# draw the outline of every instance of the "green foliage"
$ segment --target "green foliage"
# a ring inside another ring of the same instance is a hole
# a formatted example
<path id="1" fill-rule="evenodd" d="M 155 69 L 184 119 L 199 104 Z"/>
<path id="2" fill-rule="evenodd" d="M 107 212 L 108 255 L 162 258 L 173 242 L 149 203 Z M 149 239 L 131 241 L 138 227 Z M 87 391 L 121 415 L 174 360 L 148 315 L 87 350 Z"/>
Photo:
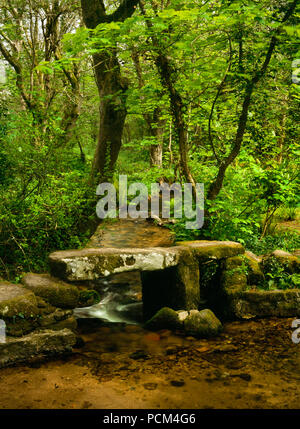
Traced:
<path id="1" fill-rule="evenodd" d="M 300 238 L 298 233 L 292 230 L 284 230 L 278 227 L 273 230 L 269 229 L 267 234 L 262 237 L 262 231 L 267 208 L 270 203 L 275 205 L 283 213 L 287 211 L 297 213 L 296 204 L 299 184 L 299 180 L 286 185 L 292 175 L 289 170 L 280 173 L 279 183 L 273 180 L 268 182 L 268 189 L 265 181 L 260 182 L 257 178 L 264 170 L 257 166 L 250 158 L 246 167 L 243 157 L 240 163 L 233 168 L 229 169 L 224 187 L 218 198 L 213 204 L 206 200 L 206 220 L 210 220 L 204 228 L 198 231 L 190 231 L 185 229 L 185 223 L 182 219 L 175 225 L 174 230 L 178 240 L 206 239 L 221 240 L 230 240 L 239 242 L 258 255 L 267 253 L 276 249 L 282 249 L 288 251 L 292 251 L 300 247 Z M 206 183 L 205 177 L 209 177 L 212 169 L 208 166 L 203 166 L 200 173 L 196 175 L 197 181 Z M 280 219 L 281 218 L 272 218 L 276 226 Z M 271 177 L 272 169 L 265 175 Z M 274 189 L 279 189 L 277 195 Z"/>
<path id="2" fill-rule="evenodd" d="M 17 280 L 23 271 L 41 271 L 47 268 L 47 257 L 50 252 L 58 249 L 77 248 L 84 244 L 93 231 L 95 220 L 94 208 L 96 203 L 94 193 L 89 186 L 85 177 L 87 173 L 85 168 L 78 168 L 73 161 L 73 170 L 48 173 L 43 178 L 43 184 L 39 184 L 37 180 L 32 179 L 30 183 L 30 191 L 25 195 L 19 192 L 17 184 L 13 183 L 8 188 L 0 190 L 1 199 L 0 206 L 0 274 Z"/>
<path id="3" fill-rule="evenodd" d="M 279 231 L 272 235 L 268 235 L 261 239 L 253 234 L 253 236 L 248 238 L 245 242 L 245 247 L 258 255 L 266 254 L 275 250 L 278 249 L 284 250 L 290 252 L 294 251 L 300 247 L 300 240 L 299 233 L 291 231 L 292 232 L 283 231 Z"/>
<path id="4" fill-rule="evenodd" d="M 274 256 L 268 259 L 267 263 L 264 268 L 265 281 L 257 286 L 266 290 L 287 289 L 300 288 L 300 274 L 296 273 L 290 274 L 287 266 L 286 268 L 283 263 L 278 261 Z"/>
<path id="5" fill-rule="evenodd" d="M 300 209 L 296 207 L 293 205 L 291 206 L 287 205 L 287 206 L 280 207 L 278 211 L 276 213 L 276 217 L 275 215 L 276 220 L 281 221 L 290 221 L 299 220 L 300 218 Z"/>
<path id="6" fill-rule="evenodd" d="M 175 233 L 177 242 L 178 241 L 188 241 L 195 240 L 199 239 L 199 230 L 186 229 L 185 225 L 187 220 L 188 219 L 182 218 L 183 219 L 178 219 L 174 225 L 167 226 Z"/>
<path id="7" fill-rule="evenodd" d="M 100 296 L 98 292 L 94 290 L 82 290 L 81 292 L 80 290 L 79 301 L 80 305 L 83 306 L 89 306 L 94 305 L 100 302 Z"/>
<path id="8" fill-rule="evenodd" d="M 45 269 L 49 251 L 81 246 L 92 232 L 96 208 L 95 186 L 89 184 L 91 165 L 97 139 L 99 120 L 98 110 L 99 100 L 90 54 L 116 54 L 120 64 L 121 80 L 127 88 L 127 117 L 123 135 L 123 143 L 113 181 L 118 184 L 118 174 L 128 174 L 128 185 L 134 182 L 144 183 L 150 189 L 151 183 L 164 181 L 171 183 L 184 181 L 180 165 L 181 150 L 178 143 L 178 132 L 172 122 L 174 106 L 170 105 L 169 93 L 157 68 L 157 57 L 162 54 L 169 61 L 171 68 L 171 83 L 182 99 L 182 112 L 186 130 L 189 168 L 196 182 L 205 184 L 206 192 L 216 177 L 223 160 L 228 156 L 234 143 L 246 87 L 257 71 L 261 69 L 275 31 L 277 44 L 263 79 L 254 87 L 244 136 L 240 152 L 227 171 L 221 192 L 214 201 L 206 200 L 206 227 L 195 231 L 185 229 L 186 219 L 181 219 L 172 227 L 178 240 L 208 239 L 237 241 L 259 255 L 279 248 L 290 251 L 300 247 L 299 234 L 276 227 L 281 221 L 296 221 L 299 204 L 299 112 L 300 86 L 291 83 L 292 61 L 300 57 L 297 45 L 299 34 L 297 22 L 299 9 L 284 26 L 280 22 L 290 2 L 258 1 L 194 1 L 146 2 L 146 17 L 137 9 L 131 18 L 121 22 L 105 22 L 91 31 L 81 26 L 79 2 L 63 2 L 63 11 L 57 10 L 59 32 L 45 38 L 42 29 L 45 22 L 49 24 L 53 15 L 49 2 L 34 2 L 34 7 L 22 0 L 13 0 L 8 4 L 0 1 L 4 5 L 0 39 L 21 67 L 21 71 L 6 60 L 8 81 L 0 86 L 0 275 L 18 280 L 23 270 L 40 271 Z M 160 128 L 163 147 L 163 167 L 150 167 L 150 146 L 159 142 L 154 131 Z M 33 16 L 37 19 L 38 38 L 35 44 L 31 43 Z M 282 274 L 275 268 L 270 271 L 269 281 L 278 280 Z M 283 279 L 283 284 L 298 283 L 298 276 Z M 109 168 L 110 160 L 108 155 L 105 160 L 109 178 L 114 174 Z M 71 110 L 77 102 L 79 116 Z M 109 2 L 109 12 L 116 7 Z M 113 93 L 109 97 L 119 99 Z"/>

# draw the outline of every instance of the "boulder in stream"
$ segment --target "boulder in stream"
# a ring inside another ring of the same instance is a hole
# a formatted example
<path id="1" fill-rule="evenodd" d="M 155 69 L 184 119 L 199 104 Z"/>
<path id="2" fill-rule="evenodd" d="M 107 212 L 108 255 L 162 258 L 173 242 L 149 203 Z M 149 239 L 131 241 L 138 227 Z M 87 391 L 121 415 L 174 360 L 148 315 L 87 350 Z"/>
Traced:
<path id="1" fill-rule="evenodd" d="M 38 333 L 34 332 L 28 335 L 26 335 L 20 338 L 13 338 L 7 337 L 6 343 L 0 343 L 0 368 L 13 365 L 19 363 L 26 363 L 34 360 L 46 358 L 72 352 L 72 348 L 76 343 L 76 335 L 68 329 L 58 331 L 46 330 Z"/>
<path id="2" fill-rule="evenodd" d="M 168 307 L 164 307 L 157 312 L 145 325 L 145 329 L 158 330 L 166 329 L 175 330 L 180 330 L 184 331 L 186 335 L 204 338 L 207 337 L 212 337 L 218 335 L 222 330 L 222 325 L 218 318 L 214 314 L 211 310 L 207 309 L 199 311 L 195 309 L 195 310 L 186 311 L 184 310 L 176 311 Z"/>
<path id="3" fill-rule="evenodd" d="M 36 295 L 42 298 L 53 306 L 61 308 L 76 308 L 78 304 L 79 298 L 79 292 L 77 287 L 69 284 L 51 276 L 47 274 L 39 274 L 29 273 L 22 277 L 22 282 L 25 288 L 30 290 Z"/>
<path id="4" fill-rule="evenodd" d="M 199 311 L 195 310 L 191 310 L 188 315 L 183 322 L 184 326 L 184 330 L 187 335 L 204 338 L 209 337 L 213 337 L 219 335 L 222 330 L 222 325 L 220 321 L 210 309 L 206 309 Z"/>
<path id="5" fill-rule="evenodd" d="M 172 330 L 180 329 L 184 326 L 183 325 L 182 321 L 180 320 L 178 316 L 178 312 L 168 307 L 163 307 L 148 321 L 146 322 L 145 327 L 146 329 L 153 330 L 169 329 Z"/>
<path id="6" fill-rule="evenodd" d="M 79 294 L 79 297 L 78 308 L 82 308 L 89 307 L 95 305 L 99 303 L 101 299 L 99 293 L 96 291 L 92 289 L 88 289 L 86 290 L 81 290 Z"/>
<path id="7" fill-rule="evenodd" d="M 37 325 L 40 314 L 40 310 L 39 310 L 36 296 L 30 291 L 17 285 L 6 282 L 0 282 L 0 319 L 3 319 L 6 324 L 6 333 L 15 336 L 20 336 L 32 331 Z"/>

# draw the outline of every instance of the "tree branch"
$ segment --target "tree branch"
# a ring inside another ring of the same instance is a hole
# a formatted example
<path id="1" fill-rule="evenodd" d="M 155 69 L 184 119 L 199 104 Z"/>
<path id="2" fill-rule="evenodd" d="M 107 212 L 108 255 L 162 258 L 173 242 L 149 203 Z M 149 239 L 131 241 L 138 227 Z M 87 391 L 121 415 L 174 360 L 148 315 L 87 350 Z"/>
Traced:
<path id="1" fill-rule="evenodd" d="M 93 29 L 97 27 L 101 23 L 106 23 L 121 21 L 121 22 L 130 17 L 134 12 L 138 3 L 138 0 L 123 0 L 117 9 L 111 14 L 107 15 L 104 4 L 102 0 L 81 0 L 82 11 L 85 24 L 88 28 Z"/>
<path id="2" fill-rule="evenodd" d="M 139 2 L 138 0 L 123 0 L 119 7 L 118 8 L 115 12 L 108 16 L 109 20 L 114 22 L 117 21 L 123 21 L 133 15 L 134 12 Z"/>
<path id="3" fill-rule="evenodd" d="M 12 55 L 8 52 L 2 43 L 0 41 L 0 51 L 6 60 L 14 69 L 17 75 L 16 84 L 20 92 L 23 99 L 27 106 L 30 110 L 33 108 L 32 104 L 29 99 L 29 98 L 26 93 L 24 88 L 22 74 L 22 70 L 20 65 L 18 61 L 14 59 Z"/>
<path id="4" fill-rule="evenodd" d="M 217 176 L 214 182 L 210 185 L 207 196 L 208 199 L 213 200 L 217 197 L 222 188 L 226 170 L 239 154 L 242 144 L 247 123 L 249 107 L 251 103 L 252 94 L 255 86 L 261 79 L 264 75 L 270 62 L 271 58 L 276 46 L 277 40 L 276 33 L 278 33 L 279 29 L 277 29 L 275 34 L 271 38 L 269 46 L 262 67 L 258 70 L 247 84 L 241 114 L 239 118 L 238 127 L 232 149 L 228 156 L 221 162 Z M 286 12 L 281 22 L 282 23 L 287 21 L 293 13 L 298 3 L 298 0 L 294 0 Z"/>

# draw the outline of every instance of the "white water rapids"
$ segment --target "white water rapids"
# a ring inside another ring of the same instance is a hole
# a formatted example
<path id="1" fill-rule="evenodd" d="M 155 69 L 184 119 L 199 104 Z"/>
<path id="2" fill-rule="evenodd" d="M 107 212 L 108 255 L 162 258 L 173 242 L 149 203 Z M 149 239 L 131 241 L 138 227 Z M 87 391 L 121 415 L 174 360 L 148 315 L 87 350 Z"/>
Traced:
<path id="1" fill-rule="evenodd" d="M 142 321 L 142 312 L 141 289 L 139 275 L 136 273 L 128 273 L 124 280 L 124 276 L 121 278 L 115 277 L 111 279 L 104 279 L 96 285 L 95 289 L 99 292 L 101 299 L 99 303 L 91 307 L 79 308 L 75 309 L 74 313 L 77 318 L 97 318 L 107 322 L 118 323 L 140 324 Z"/>

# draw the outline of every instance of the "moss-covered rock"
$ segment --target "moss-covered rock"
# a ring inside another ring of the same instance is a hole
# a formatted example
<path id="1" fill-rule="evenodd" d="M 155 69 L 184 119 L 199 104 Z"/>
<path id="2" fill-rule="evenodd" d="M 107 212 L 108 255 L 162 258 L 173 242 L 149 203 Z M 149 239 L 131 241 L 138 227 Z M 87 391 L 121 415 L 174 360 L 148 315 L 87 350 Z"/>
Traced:
<path id="1" fill-rule="evenodd" d="M 132 271 L 154 271 L 176 266 L 179 262 L 182 253 L 188 249 L 173 247 L 169 248 L 148 248 L 144 249 L 136 248 L 121 249 L 103 248 L 88 248 L 81 250 L 60 251 L 52 253 L 49 257 L 49 262 L 52 275 L 68 281 L 79 281 L 92 280 L 118 273 Z"/>
<path id="2" fill-rule="evenodd" d="M 197 337 L 210 337 L 218 335 L 222 329 L 222 325 L 212 311 L 207 309 L 201 311 L 193 310 L 188 311 L 184 310 L 175 311 L 167 307 L 164 307 L 155 314 L 145 325 L 145 329 L 156 330 L 166 329 L 175 330 L 183 330 L 187 335 L 191 335 Z"/>
<path id="3" fill-rule="evenodd" d="M 73 316 L 73 311 L 69 309 L 62 309 L 56 308 L 54 311 L 48 314 L 42 314 L 39 320 L 39 326 L 44 327 L 52 326 L 53 325 L 58 322 L 60 322 L 67 319 L 68 318 Z"/>
<path id="4" fill-rule="evenodd" d="M 196 257 L 201 260 L 212 259 L 220 259 L 227 258 L 242 254 L 246 251 L 241 244 L 236 242 L 226 241 L 213 241 L 200 240 L 196 241 L 185 241 L 175 243 L 179 246 L 191 248 Z"/>
<path id="5" fill-rule="evenodd" d="M 58 330 L 66 328 L 75 331 L 77 327 L 77 322 L 73 315 L 73 311 L 69 309 L 62 309 L 49 307 L 53 309 L 50 313 L 48 307 L 40 310 L 40 314 L 36 318 L 32 318 L 26 319 L 21 317 L 17 317 L 13 319 L 6 319 L 6 330 L 8 335 L 12 337 L 20 337 L 29 333 L 33 331 L 37 332 L 45 329 Z"/>
<path id="6" fill-rule="evenodd" d="M 183 328 L 183 323 L 180 319 L 179 321 L 178 313 L 174 310 L 170 308 L 166 307 L 163 307 L 149 320 L 146 322 L 145 327 L 146 329 L 153 330 L 168 329 L 172 330 L 181 329 Z"/>
<path id="7" fill-rule="evenodd" d="M 26 319 L 33 318 L 39 314 L 39 310 L 37 306 L 37 301 L 35 295 L 31 292 L 27 290 L 23 287 L 6 282 L 2 282 L 0 285 L 0 318 L 5 319 L 13 318 L 19 316 L 21 316 Z"/>
<path id="8" fill-rule="evenodd" d="M 33 331 L 39 326 L 38 322 L 38 318 L 31 318 L 25 319 L 21 317 L 15 317 L 17 318 L 9 319 L 4 319 L 6 324 L 6 334 L 12 337 L 21 337 Z"/>
<path id="9" fill-rule="evenodd" d="M 79 298 L 78 307 L 81 308 L 87 307 L 95 305 L 99 303 L 101 299 L 99 294 L 97 291 L 90 289 L 86 289 L 88 290 L 81 290 L 79 294 Z"/>
<path id="10" fill-rule="evenodd" d="M 35 330 L 50 329 L 60 329 L 67 328 L 75 330 L 77 325 L 75 318 L 73 316 L 73 310 L 57 308 L 47 302 L 42 298 L 36 295 L 31 291 L 22 287 L 4 282 L 0 284 L 0 318 L 4 320 L 6 325 L 6 332 L 8 336 L 15 337 L 21 337 L 30 333 Z"/>
<path id="11" fill-rule="evenodd" d="M 228 258 L 224 260 L 222 266 L 223 270 L 221 276 L 221 287 L 225 293 L 231 293 L 246 290 L 247 286 L 247 266 L 245 262 L 245 258 L 240 256 L 235 256 L 237 257 Z"/>
<path id="12" fill-rule="evenodd" d="M 218 318 L 214 314 L 210 309 L 206 309 L 201 311 L 193 310 L 190 311 L 188 316 L 183 321 L 184 325 L 184 329 L 187 335 L 191 335 L 197 337 L 205 338 L 206 337 L 211 337 L 219 335 L 222 330 L 222 325 Z"/>
<path id="13" fill-rule="evenodd" d="M 36 295 L 42 298 L 49 303 L 54 306 L 61 308 L 76 308 L 78 304 L 79 298 L 79 292 L 76 286 L 66 283 L 56 278 L 52 277 L 47 274 L 37 274 L 29 273 L 22 277 L 22 282 L 25 288 L 30 290 Z"/>
<path id="14" fill-rule="evenodd" d="M 247 265 L 248 271 L 247 276 L 247 280 L 248 284 L 253 285 L 257 285 L 263 282 L 264 280 L 264 275 L 261 266 L 261 258 L 257 257 L 256 255 L 249 251 L 245 251 L 245 257 Z"/>
<path id="15" fill-rule="evenodd" d="M 41 359 L 47 357 L 51 357 L 72 352 L 72 348 L 76 343 L 76 337 L 74 333 L 67 329 L 56 331 L 48 330 L 37 333 L 35 332 L 17 339 L 8 337 L 7 338 L 5 343 L 0 343 L 0 368 L 18 363 L 26 363 L 31 361 L 34 359 Z"/>
<path id="16" fill-rule="evenodd" d="M 169 292 L 169 296 L 173 298 L 169 300 L 169 306 L 175 309 L 183 308 L 187 310 L 198 308 L 200 300 L 199 264 L 197 260 L 194 256 L 192 251 L 189 248 L 188 251 L 182 254 L 178 265 L 173 270 L 175 275 Z M 172 306 L 170 304 L 173 299 Z"/>
<path id="17" fill-rule="evenodd" d="M 264 291 L 260 290 L 248 291 L 236 294 L 229 295 L 229 304 L 233 317 L 241 319 L 248 319 L 257 317 L 259 318 L 276 316 L 277 317 L 296 317 L 300 315 L 300 291 L 296 289 L 291 289 L 285 290 Z"/>
<path id="18" fill-rule="evenodd" d="M 35 332 L 39 332 L 45 330 L 45 329 L 49 330 L 53 330 L 56 331 L 64 329 L 68 329 L 74 332 L 78 331 L 77 330 L 77 322 L 76 318 L 72 315 L 69 315 L 69 316 L 63 319 L 59 320 L 55 320 L 55 316 L 51 321 L 51 318 L 47 318 L 46 320 L 43 320 L 35 330 Z"/>

